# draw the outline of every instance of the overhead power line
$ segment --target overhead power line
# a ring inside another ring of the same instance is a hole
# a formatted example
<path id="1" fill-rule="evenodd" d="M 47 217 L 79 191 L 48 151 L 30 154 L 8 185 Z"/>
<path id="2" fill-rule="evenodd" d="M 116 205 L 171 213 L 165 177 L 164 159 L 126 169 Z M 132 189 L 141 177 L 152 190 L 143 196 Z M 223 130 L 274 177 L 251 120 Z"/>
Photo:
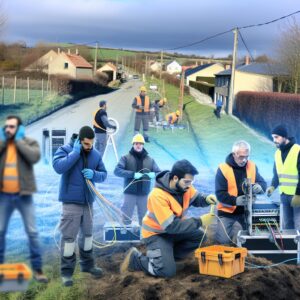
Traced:
<path id="1" fill-rule="evenodd" d="M 250 56 L 252 61 L 254 61 L 254 58 L 249 49 L 240 31 L 239 30 L 239 34 L 241 38 L 242 42 L 244 45 Z"/>
<path id="2" fill-rule="evenodd" d="M 168 49 L 164 49 L 163 51 L 169 51 L 176 50 L 189 47 L 200 44 L 206 41 L 225 34 L 230 32 L 234 30 L 234 28 L 229 29 L 229 30 L 212 35 L 198 41 L 191 43 Z M 237 29 L 243 29 L 257 27 L 267 25 L 284 19 L 300 13 L 300 10 L 294 12 L 289 14 L 272 20 L 262 23 L 255 24 L 243 26 L 241 27 L 237 27 Z"/>

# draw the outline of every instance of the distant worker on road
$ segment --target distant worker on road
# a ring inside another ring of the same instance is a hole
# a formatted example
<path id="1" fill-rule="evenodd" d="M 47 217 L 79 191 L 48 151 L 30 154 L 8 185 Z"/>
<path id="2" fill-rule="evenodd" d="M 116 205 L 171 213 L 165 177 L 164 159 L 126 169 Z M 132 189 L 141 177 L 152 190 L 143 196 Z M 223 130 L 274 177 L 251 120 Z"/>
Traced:
<path id="1" fill-rule="evenodd" d="M 222 109 L 223 103 L 221 99 L 222 98 L 218 98 L 218 100 L 216 102 L 216 109 L 214 110 L 214 114 L 215 114 L 217 118 L 221 118 L 220 114 Z"/>
<path id="2" fill-rule="evenodd" d="M 141 124 L 142 122 L 143 126 L 143 134 L 145 141 L 145 142 L 149 142 L 149 138 L 148 134 L 149 126 L 150 108 L 151 104 L 149 96 L 146 95 L 147 90 L 145 86 L 140 87 L 140 94 L 134 98 L 132 105 L 132 106 L 136 111 L 134 128 L 135 134 L 138 134 L 140 130 Z"/>
<path id="3" fill-rule="evenodd" d="M 116 126 L 109 123 L 107 114 L 106 109 L 107 111 L 107 104 L 105 100 L 101 100 L 103 101 L 100 101 L 99 106 L 100 107 L 94 114 L 94 118 L 93 125 L 95 133 L 95 147 L 100 153 L 100 154 L 102 158 L 105 151 L 105 150 L 107 142 L 107 128 L 111 128 L 114 129 L 118 128 Z"/>

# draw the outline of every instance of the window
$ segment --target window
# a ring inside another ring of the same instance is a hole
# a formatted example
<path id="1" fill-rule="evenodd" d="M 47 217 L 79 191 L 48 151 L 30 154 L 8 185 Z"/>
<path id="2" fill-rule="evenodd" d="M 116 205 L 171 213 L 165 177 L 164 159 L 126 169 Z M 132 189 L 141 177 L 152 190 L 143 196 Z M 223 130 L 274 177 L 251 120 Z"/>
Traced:
<path id="1" fill-rule="evenodd" d="M 64 64 L 64 69 L 68 69 L 68 63 L 66 61 Z"/>

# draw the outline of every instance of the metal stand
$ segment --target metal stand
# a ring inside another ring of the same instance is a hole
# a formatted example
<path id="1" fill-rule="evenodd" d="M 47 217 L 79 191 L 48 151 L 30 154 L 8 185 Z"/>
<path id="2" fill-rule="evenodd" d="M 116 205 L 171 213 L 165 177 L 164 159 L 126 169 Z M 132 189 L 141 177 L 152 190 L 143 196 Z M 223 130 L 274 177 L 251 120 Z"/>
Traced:
<path id="1" fill-rule="evenodd" d="M 112 118 L 108 118 L 109 123 L 116 126 L 117 127 L 116 130 L 108 128 L 107 129 L 107 143 L 103 155 L 102 159 L 104 160 L 106 154 L 108 150 L 108 146 L 112 145 L 113 147 L 114 152 L 116 159 L 117 163 L 119 161 L 118 154 L 115 142 L 113 136 L 117 133 L 119 129 L 119 125 L 118 121 Z"/>

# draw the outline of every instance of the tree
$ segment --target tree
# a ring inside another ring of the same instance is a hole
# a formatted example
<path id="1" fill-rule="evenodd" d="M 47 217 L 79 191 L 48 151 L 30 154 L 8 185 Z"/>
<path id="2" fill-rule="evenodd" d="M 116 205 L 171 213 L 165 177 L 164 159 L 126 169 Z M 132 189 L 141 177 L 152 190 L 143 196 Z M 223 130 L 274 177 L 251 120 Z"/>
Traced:
<path id="1" fill-rule="evenodd" d="M 298 93 L 298 88 L 300 85 L 300 27 L 294 18 L 283 31 L 280 40 L 278 48 L 278 55 L 280 63 L 287 69 L 291 79 L 291 83 L 293 88 L 294 93 Z"/>

